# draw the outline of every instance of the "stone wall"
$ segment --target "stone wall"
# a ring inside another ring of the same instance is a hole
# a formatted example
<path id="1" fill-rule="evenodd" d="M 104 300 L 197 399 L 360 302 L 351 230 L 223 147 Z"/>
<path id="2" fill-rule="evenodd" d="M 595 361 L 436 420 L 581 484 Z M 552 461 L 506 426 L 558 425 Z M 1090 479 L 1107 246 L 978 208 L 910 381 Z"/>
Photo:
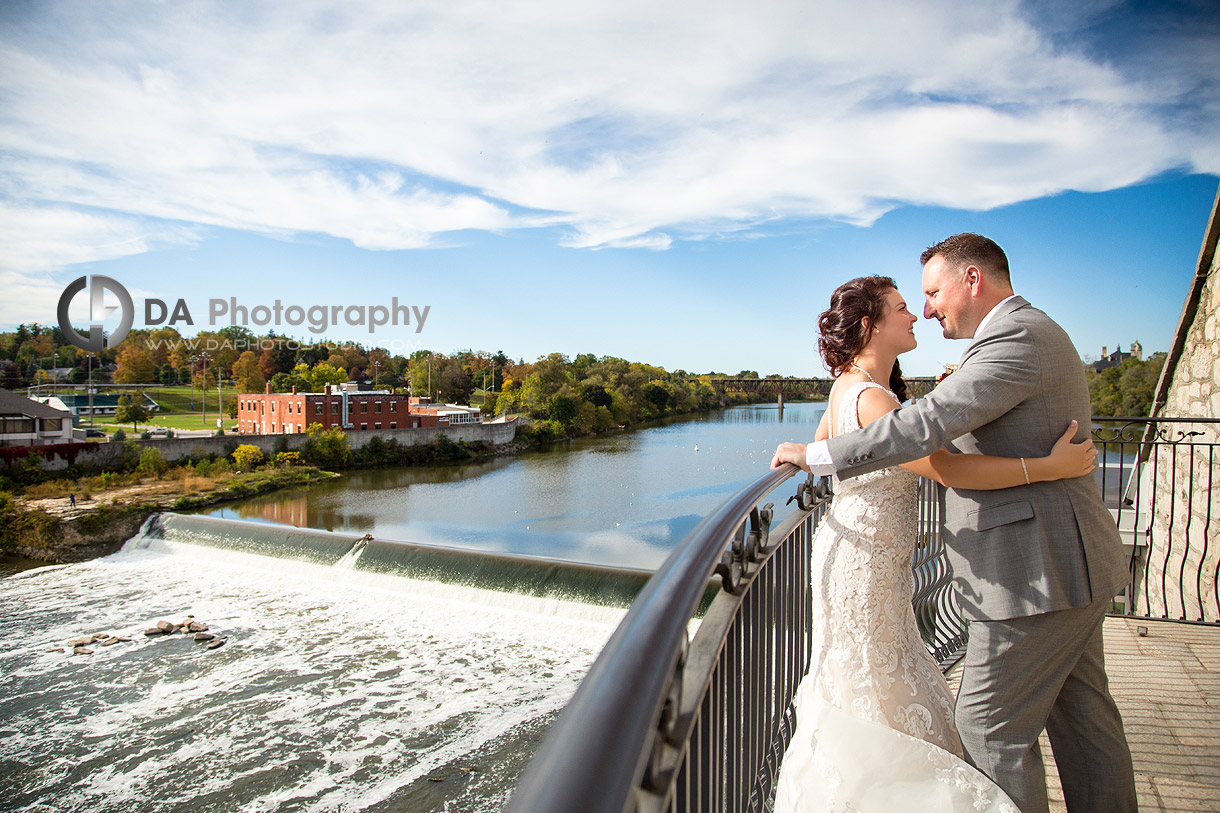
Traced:
<path id="1" fill-rule="evenodd" d="M 451 441 L 484 442 L 497 446 L 511 443 L 515 437 L 517 421 L 503 423 L 459 425 L 446 427 L 369 430 L 343 430 L 351 449 L 363 448 L 374 436 L 386 441 L 393 439 L 401 446 L 428 445 L 439 435 L 446 435 Z M 141 445 L 158 449 L 166 460 L 171 461 L 188 456 L 211 452 L 220 455 L 227 454 L 238 445 L 255 445 L 268 457 L 281 450 L 298 451 L 303 447 L 308 437 L 304 432 L 278 435 L 243 435 L 234 433 L 216 437 L 151 439 L 135 441 Z"/>
<path id="2" fill-rule="evenodd" d="M 1220 566 L 1220 445 L 1220 423 L 1160 424 L 1158 439 L 1169 442 L 1156 445 L 1144 465 L 1141 492 L 1152 488 L 1155 500 L 1151 508 L 1151 542 L 1136 565 L 1137 611 L 1153 615 L 1215 622 L 1220 619 L 1216 590 L 1217 570 Z M 1216 248 L 1220 224 L 1214 207 L 1195 275 L 1158 390 L 1153 415 L 1180 418 L 1220 418 L 1220 288 Z M 1146 595 L 1139 600 L 1143 584 L 1147 585 Z"/>

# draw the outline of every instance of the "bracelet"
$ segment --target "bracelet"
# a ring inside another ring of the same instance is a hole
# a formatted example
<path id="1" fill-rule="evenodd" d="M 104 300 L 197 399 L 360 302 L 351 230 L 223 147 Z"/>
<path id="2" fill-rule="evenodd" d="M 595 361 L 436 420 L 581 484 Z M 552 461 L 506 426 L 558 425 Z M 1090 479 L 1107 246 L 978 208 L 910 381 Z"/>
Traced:
<path id="1" fill-rule="evenodd" d="M 1020 461 L 1024 474 L 1026 485 L 1031 484 L 1030 478 L 1026 464 L 1025 458 L 1021 457 Z"/>

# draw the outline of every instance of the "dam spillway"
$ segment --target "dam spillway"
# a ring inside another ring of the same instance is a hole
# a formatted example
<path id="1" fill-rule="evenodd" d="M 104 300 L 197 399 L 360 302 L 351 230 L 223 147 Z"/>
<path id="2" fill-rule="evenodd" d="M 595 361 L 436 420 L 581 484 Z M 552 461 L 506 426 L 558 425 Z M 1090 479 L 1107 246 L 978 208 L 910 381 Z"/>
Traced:
<path id="1" fill-rule="evenodd" d="M 91 562 L 31 570 L 0 581 L 0 734 L 6 745 L 0 760 L 0 789 L 10 810 L 35 810 L 52 798 L 60 810 L 127 811 L 134 809 L 210 811 L 498 810 L 539 736 L 568 698 L 648 574 L 527 557 L 499 556 L 256 523 L 163 513 L 151 519 L 120 553 Z M 177 621 L 191 614 L 226 642 L 213 651 L 182 635 L 146 637 L 144 630 L 160 619 Z M 100 631 L 132 639 L 79 656 L 62 649 L 66 640 Z"/>

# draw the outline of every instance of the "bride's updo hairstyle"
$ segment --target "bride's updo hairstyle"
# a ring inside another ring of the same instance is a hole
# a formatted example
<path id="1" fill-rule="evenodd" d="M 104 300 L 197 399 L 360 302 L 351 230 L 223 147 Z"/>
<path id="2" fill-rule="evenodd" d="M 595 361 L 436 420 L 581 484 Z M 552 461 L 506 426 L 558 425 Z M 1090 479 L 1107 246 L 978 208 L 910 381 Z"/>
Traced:
<path id="1" fill-rule="evenodd" d="M 818 349 L 826 366 L 835 378 L 847 371 L 868 342 L 871 328 L 880 322 L 885 315 L 886 297 L 890 291 L 898 289 L 892 278 L 884 276 L 867 276 L 850 280 L 837 288 L 832 295 L 830 308 L 821 314 L 818 321 Z M 907 400 L 907 387 L 902 377 L 899 363 L 896 359 L 889 380 L 889 387 L 901 402 Z"/>

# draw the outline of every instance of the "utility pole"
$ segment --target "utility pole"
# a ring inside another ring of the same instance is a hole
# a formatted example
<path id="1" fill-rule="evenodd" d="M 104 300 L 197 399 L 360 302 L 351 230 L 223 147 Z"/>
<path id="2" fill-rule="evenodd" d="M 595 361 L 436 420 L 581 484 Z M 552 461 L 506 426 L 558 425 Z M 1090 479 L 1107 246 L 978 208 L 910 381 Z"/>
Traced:
<path id="1" fill-rule="evenodd" d="M 207 378 L 206 376 L 207 364 L 211 357 L 205 352 L 194 358 L 194 360 L 202 361 L 203 365 L 201 377 L 202 397 L 201 396 L 202 414 L 201 419 L 202 425 L 206 427 L 206 390 Z"/>

